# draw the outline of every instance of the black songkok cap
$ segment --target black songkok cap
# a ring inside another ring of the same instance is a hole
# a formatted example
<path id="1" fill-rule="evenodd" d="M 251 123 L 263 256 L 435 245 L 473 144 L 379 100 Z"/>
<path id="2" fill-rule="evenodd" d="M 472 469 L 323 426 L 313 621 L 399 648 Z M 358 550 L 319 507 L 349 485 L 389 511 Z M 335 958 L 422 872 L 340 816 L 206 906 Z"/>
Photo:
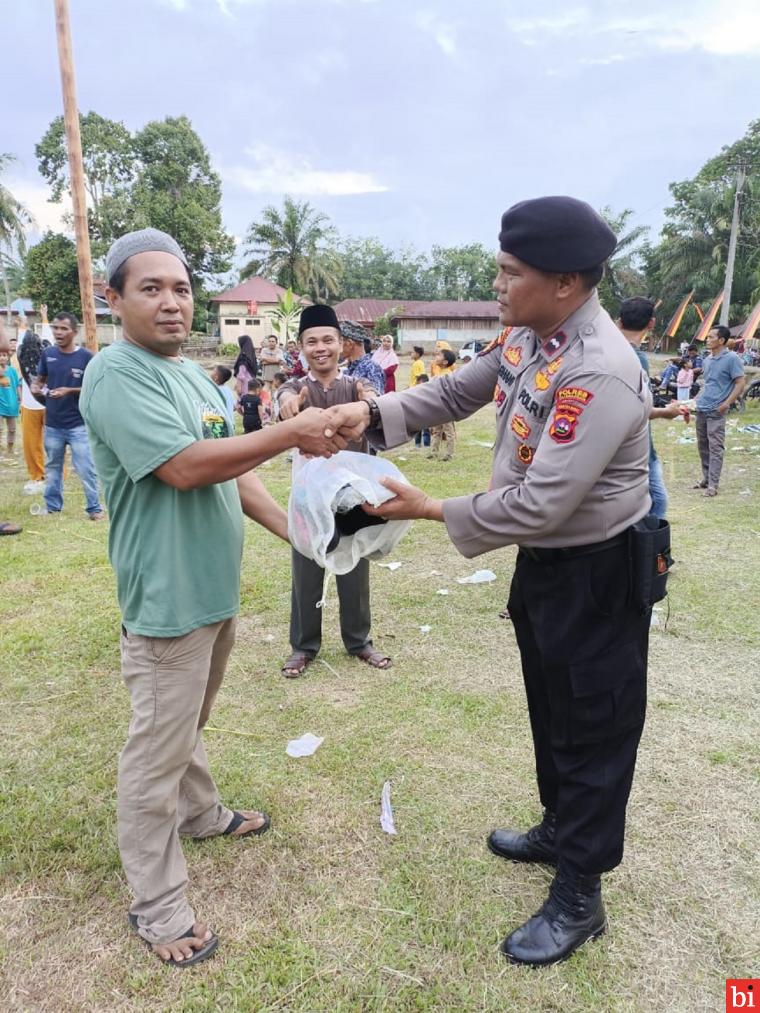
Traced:
<path id="1" fill-rule="evenodd" d="M 551 196 L 518 202 L 502 215 L 499 239 L 501 250 L 540 270 L 555 273 L 588 270 L 604 263 L 613 252 L 617 244 L 616 236 L 598 213 L 588 203 L 566 196 Z"/>
<path id="2" fill-rule="evenodd" d="M 337 316 L 334 309 L 330 306 L 325 304 L 317 304 L 305 307 L 301 313 L 299 325 L 299 337 L 305 330 L 316 327 L 332 327 L 339 331 L 339 324 Z"/>

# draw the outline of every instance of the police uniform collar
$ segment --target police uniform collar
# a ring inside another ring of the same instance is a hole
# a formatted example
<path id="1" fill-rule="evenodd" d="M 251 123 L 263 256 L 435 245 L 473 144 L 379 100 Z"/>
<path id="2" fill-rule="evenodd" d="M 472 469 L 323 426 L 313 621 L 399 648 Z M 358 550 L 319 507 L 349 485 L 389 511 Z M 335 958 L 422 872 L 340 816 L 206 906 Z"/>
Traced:
<path id="1" fill-rule="evenodd" d="M 566 319 L 556 333 L 549 339 L 540 343 L 540 353 L 547 362 L 553 361 L 575 341 L 579 334 L 587 335 L 594 332 L 595 328 L 591 322 L 597 315 L 600 309 L 599 299 L 596 290 L 593 290 L 588 299 Z"/>

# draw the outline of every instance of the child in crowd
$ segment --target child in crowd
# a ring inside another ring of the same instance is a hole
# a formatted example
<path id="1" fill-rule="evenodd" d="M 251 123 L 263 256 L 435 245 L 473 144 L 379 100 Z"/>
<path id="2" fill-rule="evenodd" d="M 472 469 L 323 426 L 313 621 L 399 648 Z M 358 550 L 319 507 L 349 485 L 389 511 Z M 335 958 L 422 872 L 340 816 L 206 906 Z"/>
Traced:
<path id="1" fill-rule="evenodd" d="M 272 422 L 279 422 L 279 404 L 277 396 L 278 391 L 289 378 L 287 373 L 283 372 L 278 372 L 274 374 L 272 385 Z"/>
<path id="2" fill-rule="evenodd" d="M 415 434 L 414 443 L 415 449 L 419 449 L 423 446 L 429 449 L 431 441 L 430 429 L 423 429 Z M 417 374 L 415 385 L 421 384 L 429 382 L 429 376 L 424 372 Z"/>
<path id="3" fill-rule="evenodd" d="M 684 357 L 681 361 L 676 380 L 677 390 L 677 400 L 682 401 L 689 400 L 692 385 L 694 381 L 694 371 L 691 365 L 690 359 Z"/>
<path id="4" fill-rule="evenodd" d="M 258 379 L 254 378 L 248 382 L 248 393 L 239 398 L 237 409 L 243 418 L 243 428 L 245 433 L 255 432 L 262 429 L 265 419 L 265 413 L 261 398 L 262 384 Z"/>
<path id="5" fill-rule="evenodd" d="M 7 454 L 12 457 L 15 453 L 15 443 L 17 420 L 19 413 L 21 385 L 19 374 L 14 367 L 10 365 L 10 355 L 6 352 L 0 352 L 0 420 L 4 420 L 7 431 Z"/>
<path id="6" fill-rule="evenodd" d="M 422 346 L 413 346 L 412 353 L 412 363 L 410 373 L 410 387 L 416 386 L 420 381 L 421 376 L 426 374 L 426 368 L 423 360 L 424 350 Z"/>
<path id="7" fill-rule="evenodd" d="M 448 342 L 439 339 L 436 343 L 430 369 L 430 375 L 432 379 L 440 375 L 442 369 L 441 362 L 439 358 L 439 353 L 442 351 L 451 351 L 451 347 Z"/>
<path id="8" fill-rule="evenodd" d="M 315 304 L 305 308 L 300 317 L 299 340 L 309 367 L 308 375 L 302 379 L 290 378 L 278 391 L 281 419 L 293 418 L 304 406 L 327 408 L 360 400 L 363 390 L 369 394 L 367 379 L 339 373 L 338 360 L 343 342 L 335 310 L 326 305 Z M 315 658 L 321 646 L 323 611 L 317 606 L 323 595 L 325 572 L 317 563 L 293 549 L 290 636 L 292 652 L 283 665 L 282 672 L 288 679 L 300 676 Z M 371 624 L 369 575 L 369 561 L 363 557 L 351 572 L 336 576 L 341 634 L 347 652 L 376 669 L 385 669 L 391 666 L 391 658 L 374 647 L 370 638 Z M 358 441 L 349 443 L 348 450 L 367 453 L 367 439 L 363 437 Z"/>
<path id="9" fill-rule="evenodd" d="M 211 373 L 212 380 L 220 389 L 226 403 L 230 417 L 234 419 L 234 414 L 236 405 L 234 392 L 227 385 L 232 376 L 232 371 L 228 368 L 222 365 L 217 365 Z"/>
<path id="10" fill-rule="evenodd" d="M 429 428 L 432 441 L 428 458 L 434 459 L 438 458 L 442 442 L 444 445 L 443 453 L 439 460 L 445 461 L 452 460 L 456 438 L 455 422 L 448 422 L 441 425 Z M 456 357 L 453 351 L 449 349 L 441 349 L 436 352 L 434 363 L 436 370 L 436 376 L 442 376 L 454 372 Z"/>

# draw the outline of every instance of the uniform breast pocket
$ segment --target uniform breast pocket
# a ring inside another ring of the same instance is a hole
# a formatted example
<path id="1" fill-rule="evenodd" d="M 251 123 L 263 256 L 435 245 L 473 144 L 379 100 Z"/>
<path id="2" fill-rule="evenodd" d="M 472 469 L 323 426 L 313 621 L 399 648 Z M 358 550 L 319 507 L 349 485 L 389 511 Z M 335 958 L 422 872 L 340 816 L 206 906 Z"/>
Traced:
<path id="1" fill-rule="evenodd" d="M 604 654 L 588 660 L 571 664 L 569 668 L 570 689 L 567 734 L 571 744 L 580 745 L 606 741 L 643 724 L 646 710 L 646 660 L 639 644 L 635 642 L 617 646 Z"/>

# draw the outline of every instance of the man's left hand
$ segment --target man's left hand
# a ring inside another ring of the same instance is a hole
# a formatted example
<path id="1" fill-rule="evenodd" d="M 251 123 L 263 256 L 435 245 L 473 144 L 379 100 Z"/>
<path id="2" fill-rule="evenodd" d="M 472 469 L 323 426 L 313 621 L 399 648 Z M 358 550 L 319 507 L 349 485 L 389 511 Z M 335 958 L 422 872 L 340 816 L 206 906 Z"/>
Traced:
<path id="1" fill-rule="evenodd" d="M 377 507 L 373 507 L 367 503 L 363 503 L 363 508 L 368 514 L 388 520 L 406 520 L 423 519 L 443 521 L 443 501 L 433 499 L 426 494 L 422 490 L 390 478 L 385 478 L 380 481 L 386 488 L 394 494 L 394 498 L 383 503 Z"/>

